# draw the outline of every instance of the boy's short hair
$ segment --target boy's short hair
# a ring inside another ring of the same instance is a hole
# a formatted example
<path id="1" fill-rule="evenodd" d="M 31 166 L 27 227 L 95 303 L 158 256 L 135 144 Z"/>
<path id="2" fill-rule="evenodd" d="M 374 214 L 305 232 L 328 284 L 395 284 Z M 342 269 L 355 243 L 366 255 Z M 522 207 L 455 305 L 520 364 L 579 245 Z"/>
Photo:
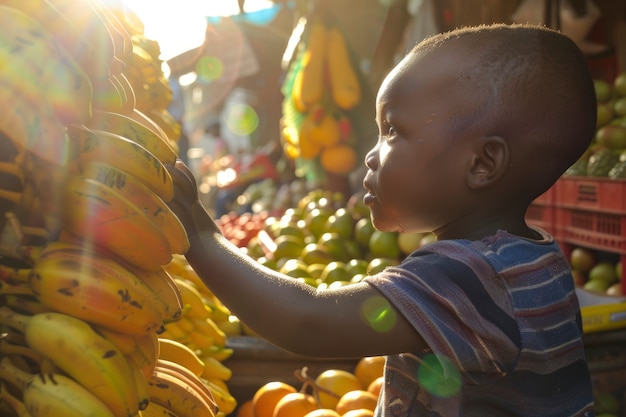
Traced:
<path id="1" fill-rule="evenodd" d="M 581 156 L 590 144 L 595 133 L 597 109 L 594 86 L 585 57 L 572 40 L 556 31 L 543 26 L 519 24 L 495 24 L 463 28 L 429 37 L 414 47 L 411 53 L 427 52 L 457 41 L 462 42 L 471 65 L 465 66 L 458 76 L 476 87 L 476 108 L 471 121 L 457 122 L 460 129 L 470 128 L 478 123 L 491 130 L 487 134 L 502 136 L 513 147 L 516 141 L 526 141 L 530 146 L 517 145 L 518 155 L 528 152 L 522 161 L 528 165 L 522 168 L 528 177 L 528 198 L 533 199 L 545 191 L 561 176 L 563 172 Z"/>

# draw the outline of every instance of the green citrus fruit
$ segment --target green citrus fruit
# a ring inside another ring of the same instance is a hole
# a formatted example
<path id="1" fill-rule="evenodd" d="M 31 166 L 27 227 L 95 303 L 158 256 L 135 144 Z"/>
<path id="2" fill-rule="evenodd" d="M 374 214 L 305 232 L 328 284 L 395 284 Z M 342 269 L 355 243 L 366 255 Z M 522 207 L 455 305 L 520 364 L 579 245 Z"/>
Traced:
<path id="1" fill-rule="evenodd" d="M 320 277 L 321 282 L 329 284 L 335 281 L 349 281 L 352 277 L 347 273 L 345 262 L 334 261 L 327 264 Z"/>
<path id="2" fill-rule="evenodd" d="M 355 241 L 364 248 L 369 248 L 369 241 L 372 233 L 376 230 L 373 225 L 369 217 L 365 217 L 358 220 L 355 225 L 354 236 Z"/>
<path id="3" fill-rule="evenodd" d="M 353 276 L 361 274 L 367 274 L 367 269 L 369 262 L 363 259 L 353 258 L 346 263 L 346 269 L 349 275 Z"/>
<path id="4" fill-rule="evenodd" d="M 302 278 L 310 277 L 307 266 L 305 263 L 298 259 L 288 259 L 281 267 L 279 271 L 280 272 L 295 278 L 304 277 Z"/>
<path id="5" fill-rule="evenodd" d="M 370 254 L 375 257 L 398 258 L 400 255 L 400 249 L 398 245 L 398 234 L 395 232 L 388 232 L 377 230 L 375 230 L 370 237 L 369 246 Z"/>
<path id="6" fill-rule="evenodd" d="M 386 258 L 373 258 L 369 263 L 367 267 L 367 275 L 373 275 L 384 270 L 387 266 L 394 266 L 398 264 L 398 262 L 396 259 Z"/>
<path id="7" fill-rule="evenodd" d="M 323 264 L 325 265 L 332 261 L 333 261 L 333 257 L 328 251 L 326 247 L 320 244 L 316 243 L 308 243 L 302 250 L 300 257 L 301 260 L 308 265 L 315 264 Z"/>
<path id="8" fill-rule="evenodd" d="M 300 255 L 304 246 L 304 242 L 300 239 L 294 236 L 286 235 L 278 236 L 275 240 L 276 248 L 274 252 L 274 258 L 277 260 L 285 258 L 298 258 Z"/>
<path id="9" fill-rule="evenodd" d="M 317 279 L 320 278 L 322 273 L 326 266 L 326 264 L 317 264 L 313 263 L 315 264 L 309 264 L 307 268 L 308 272 L 310 276 Z"/>
<path id="10" fill-rule="evenodd" d="M 304 220 L 307 228 L 310 234 L 317 237 L 321 236 L 324 232 L 326 223 L 331 214 L 328 210 L 320 208 L 314 208 L 307 214 Z"/>
<path id="11" fill-rule="evenodd" d="M 321 235 L 318 240 L 317 243 L 325 248 L 329 255 L 335 260 L 342 261 L 346 261 L 350 258 L 343 239 L 336 233 L 332 233 L 326 232 Z"/>
<path id="12" fill-rule="evenodd" d="M 353 234 L 355 222 L 351 214 L 344 208 L 339 208 L 329 217 L 326 223 L 325 227 L 325 231 L 337 234 L 344 239 L 350 239 Z"/>

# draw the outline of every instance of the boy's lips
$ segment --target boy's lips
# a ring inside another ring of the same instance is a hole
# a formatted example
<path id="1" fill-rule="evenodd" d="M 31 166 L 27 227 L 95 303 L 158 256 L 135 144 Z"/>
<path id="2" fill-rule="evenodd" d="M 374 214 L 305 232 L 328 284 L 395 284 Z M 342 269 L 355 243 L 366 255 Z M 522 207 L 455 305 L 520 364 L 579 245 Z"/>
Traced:
<path id="1" fill-rule="evenodd" d="M 371 192 L 367 191 L 363 197 L 363 203 L 368 206 L 371 206 L 374 202 L 376 200 L 376 196 Z"/>
<path id="2" fill-rule="evenodd" d="M 363 187 L 365 188 L 366 192 L 363 197 L 363 201 L 365 205 L 369 205 L 373 204 L 373 203 L 376 198 L 376 196 L 372 189 L 373 188 L 370 182 L 366 177 L 363 182 Z"/>

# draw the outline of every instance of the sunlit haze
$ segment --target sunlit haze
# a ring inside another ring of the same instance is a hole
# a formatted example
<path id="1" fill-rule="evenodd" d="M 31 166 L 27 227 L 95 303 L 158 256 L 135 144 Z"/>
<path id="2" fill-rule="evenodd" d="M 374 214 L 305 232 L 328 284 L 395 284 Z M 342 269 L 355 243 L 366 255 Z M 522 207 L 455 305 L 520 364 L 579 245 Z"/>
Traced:
<path id="1" fill-rule="evenodd" d="M 183 52 L 194 48 L 203 43 L 206 23 L 206 16 L 226 16 L 238 13 L 237 0 L 123 0 L 124 4 L 138 15 L 144 24 L 146 37 L 153 39 L 158 41 L 161 49 L 161 58 L 166 60 Z M 247 0 L 245 5 L 246 11 L 254 11 L 269 7 L 274 3 L 268 0 Z"/>

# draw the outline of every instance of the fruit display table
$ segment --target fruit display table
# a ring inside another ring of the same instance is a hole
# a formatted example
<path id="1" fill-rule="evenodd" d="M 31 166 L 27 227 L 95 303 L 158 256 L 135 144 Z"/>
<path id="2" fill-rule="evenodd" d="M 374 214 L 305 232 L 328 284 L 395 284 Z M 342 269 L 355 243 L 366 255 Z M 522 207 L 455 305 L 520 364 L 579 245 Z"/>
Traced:
<path id="1" fill-rule="evenodd" d="M 285 351 L 256 336 L 229 336 L 226 345 L 234 350 L 233 355 L 223 363 L 232 370 L 232 377 L 227 383 L 232 394 L 240 404 L 253 397 L 256 390 L 264 384 L 271 381 L 282 381 L 297 387 L 301 386 L 302 382 L 297 379 L 294 372 L 307 366 L 308 375 L 314 377 L 326 369 L 340 369 L 352 371 L 358 360 L 334 360 L 303 357 Z"/>

